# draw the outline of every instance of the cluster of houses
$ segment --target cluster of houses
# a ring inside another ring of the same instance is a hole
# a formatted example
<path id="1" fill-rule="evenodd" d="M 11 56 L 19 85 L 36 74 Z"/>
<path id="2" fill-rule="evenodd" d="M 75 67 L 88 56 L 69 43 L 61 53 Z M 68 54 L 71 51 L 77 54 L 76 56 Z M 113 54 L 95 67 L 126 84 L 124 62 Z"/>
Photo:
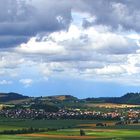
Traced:
<path id="1" fill-rule="evenodd" d="M 0 116 L 2 117 L 11 118 L 28 119 L 92 119 L 90 120 L 95 119 L 101 120 L 99 119 L 112 120 L 119 120 L 125 117 L 120 113 L 116 112 L 118 111 L 113 112 L 109 112 L 105 113 L 106 112 L 89 111 L 82 111 L 79 109 L 60 109 L 59 111 L 55 112 L 46 112 L 45 110 L 41 109 L 38 110 L 34 109 L 3 109 L 5 110 L 0 110 Z M 127 116 L 124 116 L 132 120 L 140 118 L 140 111 L 129 110 L 127 113 Z"/>
<path id="2" fill-rule="evenodd" d="M 128 112 L 128 118 L 140 118 L 140 110 L 134 110 L 130 109 Z"/>

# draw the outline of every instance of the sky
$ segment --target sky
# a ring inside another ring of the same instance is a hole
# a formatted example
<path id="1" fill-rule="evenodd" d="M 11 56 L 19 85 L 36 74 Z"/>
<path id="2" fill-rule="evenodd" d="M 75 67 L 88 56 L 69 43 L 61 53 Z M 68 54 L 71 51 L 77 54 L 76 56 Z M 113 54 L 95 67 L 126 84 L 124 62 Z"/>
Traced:
<path id="1" fill-rule="evenodd" d="M 139 0 L 58 0 L 0 0 L 0 92 L 15 92 L 30 96 L 66 95 L 66 94 L 75 96 L 79 98 L 92 97 L 121 96 L 128 92 L 140 92 L 140 17 Z"/>

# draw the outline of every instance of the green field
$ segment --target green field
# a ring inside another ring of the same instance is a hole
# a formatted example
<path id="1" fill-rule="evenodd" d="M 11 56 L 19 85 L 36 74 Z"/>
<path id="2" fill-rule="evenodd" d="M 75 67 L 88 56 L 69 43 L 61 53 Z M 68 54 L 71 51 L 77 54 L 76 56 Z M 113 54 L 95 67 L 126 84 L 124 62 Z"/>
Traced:
<path id="1" fill-rule="evenodd" d="M 19 136 L 13 135 L 15 136 L 11 135 L 13 136 L 9 135 L 11 136 L 7 135 L 2 135 L 1 137 L 0 135 L 0 139 L 3 140 L 51 140 L 49 139 L 51 138 L 41 138 L 35 137 L 37 138 L 33 137 L 27 137 Z M 52 140 L 61 140 L 59 139 L 51 139 Z"/>
<path id="2" fill-rule="evenodd" d="M 27 128 L 31 127 L 36 128 L 54 128 L 58 129 L 65 128 L 74 128 L 80 124 L 87 124 L 100 122 L 102 121 L 90 120 L 26 120 L 10 119 L 1 119 L 0 122 L 0 131 L 5 130 L 17 129 L 22 128 Z"/>
<path id="3" fill-rule="evenodd" d="M 140 140 L 140 125 L 132 125 L 118 126 L 98 127 L 88 125 L 90 124 L 94 124 L 98 122 L 102 122 L 103 121 L 89 120 L 27 120 L 7 119 L 1 119 L 0 122 L 0 131 L 7 130 L 13 130 L 32 127 L 35 128 L 55 128 L 59 130 L 55 131 L 51 131 L 39 133 L 35 133 L 34 136 L 28 135 L 0 135 L 0 139 L 5 140 L 51 140 L 76 140 L 75 137 L 73 139 L 73 136 L 78 136 L 79 137 L 78 139 L 80 140 L 81 138 L 80 133 L 80 129 L 82 129 L 85 131 L 87 138 L 88 136 L 91 137 L 86 139 L 101 140 Z M 70 138 L 65 138 L 65 136 L 70 136 Z M 81 124 L 85 124 L 85 126 L 80 126 Z M 54 137 L 49 137 L 47 136 L 52 136 Z M 62 137 L 62 138 L 59 137 L 63 136 Z"/>
<path id="4" fill-rule="evenodd" d="M 102 130 L 98 131 L 94 130 L 85 130 L 86 134 L 86 136 L 90 136 L 97 137 L 92 139 L 95 140 L 139 140 L 140 138 L 140 132 L 137 130 L 116 130 L 109 132 L 105 130 L 104 131 Z M 51 138 L 35 136 L 36 137 L 26 136 L 9 135 L 2 135 L 1 134 L 0 139 L 7 140 L 30 140 L 34 139 L 41 140 L 58 140 L 62 139 L 63 140 L 67 140 L 64 138 Z M 53 135 L 57 137 L 59 136 L 57 135 L 66 136 L 79 136 L 79 130 L 77 129 L 78 130 L 74 130 L 70 129 L 72 130 L 61 130 L 52 132 L 48 132 L 48 134 L 46 131 L 47 136 L 49 133 L 49 135 Z M 69 140 L 75 140 L 73 139 L 69 138 L 71 139 Z M 68 140 L 68 138 L 66 139 Z"/>

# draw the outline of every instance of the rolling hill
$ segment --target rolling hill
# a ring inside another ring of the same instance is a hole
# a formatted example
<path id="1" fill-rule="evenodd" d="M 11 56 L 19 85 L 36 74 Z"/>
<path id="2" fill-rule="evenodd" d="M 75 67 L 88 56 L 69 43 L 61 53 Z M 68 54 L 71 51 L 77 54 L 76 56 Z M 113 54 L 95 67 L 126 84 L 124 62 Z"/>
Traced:
<path id="1" fill-rule="evenodd" d="M 79 99 L 70 95 L 60 95 L 54 96 L 38 97 L 30 97 L 26 96 L 16 93 L 11 92 L 9 93 L 0 93 L 0 103 L 5 103 L 20 104 L 24 102 L 25 103 L 26 101 L 26 104 L 33 102 L 38 104 L 39 103 L 43 103 L 43 104 L 47 103 L 51 104 L 62 103 L 66 103 L 68 104 L 77 102 L 81 103 L 83 102 L 100 103 L 109 103 L 126 104 L 136 104 L 140 105 L 140 93 L 128 93 L 123 96 L 119 97 L 107 97 L 93 98 Z"/>
<path id="2" fill-rule="evenodd" d="M 17 93 L 11 92 L 9 93 L 0 93 L 0 103 L 11 102 L 9 101 L 20 100 L 27 99 L 30 97 L 22 95 Z"/>
<path id="3" fill-rule="evenodd" d="M 125 104 L 136 104 L 140 105 L 140 93 L 128 93 L 123 96 L 119 97 L 107 97 L 93 98 L 89 98 L 85 99 L 85 101 L 99 103 L 110 103 Z"/>

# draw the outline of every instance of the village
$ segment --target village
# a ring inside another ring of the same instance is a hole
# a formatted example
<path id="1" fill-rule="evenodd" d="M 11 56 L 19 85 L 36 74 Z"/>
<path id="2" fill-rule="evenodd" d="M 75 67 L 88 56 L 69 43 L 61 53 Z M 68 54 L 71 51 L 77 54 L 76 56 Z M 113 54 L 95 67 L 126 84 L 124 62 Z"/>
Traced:
<path id="1" fill-rule="evenodd" d="M 36 110 L 38 109 L 2 109 L 4 110 L 0 110 L 0 117 L 6 118 L 21 119 L 38 119 L 36 120 L 42 119 L 51 120 L 66 119 L 70 119 L 93 120 L 107 120 L 126 121 L 126 120 L 132 123 L 133 122 L 137 123 L 139 122 L 140 114 L 140 110 L 136 110 L 130 109 L 126 112 L 125 113 L 125 114 L 117 111 L 117 110 L 111 112 L 107 112 L 89 111 L 83 110 L 85 111 L 83 111 L 79 109 L 60 109 L 56 112 L 46 112 L 46 111 L 42 109 Z"/>

